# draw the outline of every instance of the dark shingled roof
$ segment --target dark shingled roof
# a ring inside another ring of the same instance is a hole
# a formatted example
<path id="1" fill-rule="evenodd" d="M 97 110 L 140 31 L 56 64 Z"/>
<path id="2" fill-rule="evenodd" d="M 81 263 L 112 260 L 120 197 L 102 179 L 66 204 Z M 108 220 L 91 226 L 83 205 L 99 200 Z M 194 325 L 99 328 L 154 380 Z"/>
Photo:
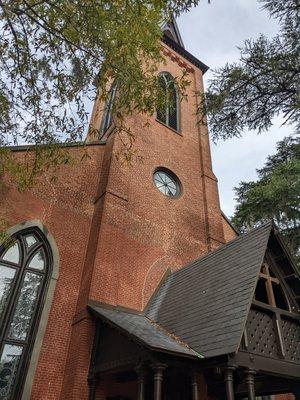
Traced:
<path id="1" fill-rule="evenodd" d="M 192 263 L 186 267 L 172 274 L 154 297 L 147 308 L 146 315 L 173 334 L 179 337 L 193 349 L 206 357 L 213 357 L 238 351 L 238 349 L 254 293 L 259 272 L 262 264 L 272 226 L 270 223 L 252 230 L 248 234 L 241 236 L 222 246 L 215 251 Z"/>
<path id="2" fill-rule="evenodd" d="M 91 302 L 88 307 L 94 314 L 118 329 L 134 338 L 139 342 L 145 345 L 150 349 L 164 352 L 173 353 L 182 356 L 186 356 L 194 358 L 199 358 L 201 356 L 184 344 L 173 335 L 170 334 L 156 324 L 152 322 L 146 317 L 140 314 L 129 312 L 114 308 L 108 308 L 100 303 Z"/>
<path id="3" fill-rule="evenodd" d="M 276 239 L 276 230 L 270 222 L 257 228 L 244 235 L 238 237 L 185 267 L 170 275 L 150 301 L 144 313 L 140 314 L 101 305 L 101 303 L 93 302 L 89 305 L 90 310 L 103 320 L 153 350 L 197 358 L 202 356 L 206 358 L 220 356 L 238 351 L 257 283 L 258 278 L 270 238 Z M 281 242 L 277 241 L 275 246 L 283 248 Z"/>

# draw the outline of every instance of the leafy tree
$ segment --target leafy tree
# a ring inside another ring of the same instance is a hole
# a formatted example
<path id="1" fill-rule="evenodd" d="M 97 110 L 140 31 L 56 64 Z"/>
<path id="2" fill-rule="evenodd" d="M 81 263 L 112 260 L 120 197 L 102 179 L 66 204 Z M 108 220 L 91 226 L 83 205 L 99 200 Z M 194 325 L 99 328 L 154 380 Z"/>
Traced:
<path id="1" fill-rule="evenodd" d="M 240 50 L 240 60 L 216 70 L 207 92 L 205 108 L 209 117 L 210 129 L 213 139 L 221 138 L 225 139 L 236 136 L 241 136 L 245 129 L 256 129 L 259 133 L 271 127 L 273 117 L 279 114 L 283 116 L 285 124 L 293 125 L 298 131 L 300 127 L 300 5 L 299 0 L 258 0 L 271 16 L 277 19 L 280 25 L 279 35 L 270 40 L 262 34 L 257 40 L 247 40 Z M 200 112 L 204 111 L 202 106 Z"/>
<path id="2" fill-rule="evenodd" d="M 258 176 L 258 181 L 241 182 L 235 190 L 237 198 L 237 207 L 232 221 L 235 226 L 244 231 L 265 221 L 273 219 L 285 237 L 288 244 L 294 255 L 300 260 L 300 143 L 297 138 L 290 136 L 277 143 L 277 152 L 273 155 L 268 157 L 266 162 L 263 168 L 257 170 Z"/>
<path id="3" fill-rule="evenodd" d="M 283 116 L 284 124 L 291 125 L 296 132 L 300 129 L 300 0 L 258 0 L 269 13 L 273 17 L 277 19 L 280 27 L 279 33 L 275 38 L 270 39 L 262 35 L 256 40 L 247 40 L 240 49 L 240 58 L 238 62 L 227 64 L 215 72 L 199 112 L 208 114 L 211 134 L 214 140 L 241 136 L 246 129 L 255 130 L 259 133 L 266 131 L 271 127 L 273 118 L 278 115 Z M 299 256 L 300 248 L 299 206 L 300 186 L 300 158 L 299 143 L 295 137 L 290 136 L 278 143 L 277 152 L 274 156 L 269 156 L 265 165 L 262 169 L 257 170 L 259 180 L 250 182 L 243 182 L 235 189 L 237 197 L 237 206 L 232 222 L 243 231 L 266 220 L 274 219 L 277 224 L 281 229 L 294 253 Z"/>
<path id="4" fill-rule="evenodd" d="M 157 64 L 162 61 L 161 48 L 162 22 L 170 18 L 171 13 L 177 15 L 196 5 L 199 1 L 159 0 L 148 1 L 134 0 L 124 1 L 84 0 L 76 1 L 54 0 L 0 0 L 0 145 L 2 149 L 0 153 L 0 166 L 16 178 L 20 189 L 26 188 L 34 183 L 36 175 L 41 171 L 68 161 L 68 157 L 59 142 L 72 142 L 80 140 L 87 125 L 87 116 L 86 105 L 87 99 L 93 100 L 97 92 L 104 99 L 109 91 L 108 82 L 117 82 L 119 92 L 115 106 L 120 127 L 125 116 L 134 113 L 153 113 L 159 96 L 156 77 Z M 22 165 L 13 160 L 6 146 L 18 143 L 40 145 L 34 156 L 34 168 L 23 170 Z"/>

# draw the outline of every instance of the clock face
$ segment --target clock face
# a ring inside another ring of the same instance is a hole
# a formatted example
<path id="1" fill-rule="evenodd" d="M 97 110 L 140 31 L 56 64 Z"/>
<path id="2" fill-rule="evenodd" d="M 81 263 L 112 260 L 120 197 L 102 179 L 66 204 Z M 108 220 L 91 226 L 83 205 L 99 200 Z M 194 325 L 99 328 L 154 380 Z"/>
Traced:
<path id="1" fill-rule="evenodd" d="M 179 195 L 180 193 L 180 186 L 178 178 L 173 174 L 164 170 L 157 170 L 154 174 L 153 178 L 154 182 L 155 185 L 160 192 L 167 196 L 171 197 L 175 197 Z"/>

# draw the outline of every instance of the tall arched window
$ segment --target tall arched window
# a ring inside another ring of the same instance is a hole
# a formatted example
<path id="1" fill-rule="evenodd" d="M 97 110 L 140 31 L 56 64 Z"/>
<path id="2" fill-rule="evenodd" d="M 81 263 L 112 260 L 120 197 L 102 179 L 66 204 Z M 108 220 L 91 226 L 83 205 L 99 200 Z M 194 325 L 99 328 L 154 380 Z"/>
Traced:
<path id="1" fill-rule="evenodd" d="M 102 138 L 103 136 L 111 125 L 112 121 L 112 117 L 114 102 L 116 94 L 117 89 L 117 85 L 114 83 L 108 93 L 105 104 L 102 120 L 100 131 L 100 137 Z"/>
<path id="2" fill-rule="evenodd" d="M 19 398 L 26 373 L 42 310 L 52 268 L 52 254 L 48 243 L 40 230 L 32 228 L 20 232 L 13 236 L 10 245 L 5 248 L 0 247 L 0 400 L 10 400 Z"/>
<path id="3" fill-rule="evenodd" d="M 174 78 L 168 72 L 164 72 L 159 75 L 158 79 L 161 92 L 160 105 L 157 110 L 157 119 L 161 122 L 175 130 L 179 132 L 179 97 L 178 90 L 175 83 Z"/>

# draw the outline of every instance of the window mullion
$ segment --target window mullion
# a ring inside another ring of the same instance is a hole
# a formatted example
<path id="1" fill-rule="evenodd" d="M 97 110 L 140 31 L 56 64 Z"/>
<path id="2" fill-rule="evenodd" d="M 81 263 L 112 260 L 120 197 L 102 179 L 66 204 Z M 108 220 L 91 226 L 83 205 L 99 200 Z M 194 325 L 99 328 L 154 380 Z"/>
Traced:
<path id="1" fill-rule="evenodd" d="M 9 325 L 11 319 L 12 311 L 20 290 L 21 284 L 23 277 L 25 268 L 25 258 L 23 242 L 22 244 L 19 240 L 21 251 L 21 257 L 19 267 L 15 269 L 17 270 L 15 279 L 14 280 L 11 290 L 9 301 L 3 316 L 1 333 L 0 334 L 0 344 L 4 340 L 7 332 L 7 329 Z"/>
<path id="2" fill-rule="evenodd" d="M 170 126 L 170 111 L 169 94 L 168 86 L 166 83 L 166 106 L 165 104 L 166 110 L 166 125 Z"/>

